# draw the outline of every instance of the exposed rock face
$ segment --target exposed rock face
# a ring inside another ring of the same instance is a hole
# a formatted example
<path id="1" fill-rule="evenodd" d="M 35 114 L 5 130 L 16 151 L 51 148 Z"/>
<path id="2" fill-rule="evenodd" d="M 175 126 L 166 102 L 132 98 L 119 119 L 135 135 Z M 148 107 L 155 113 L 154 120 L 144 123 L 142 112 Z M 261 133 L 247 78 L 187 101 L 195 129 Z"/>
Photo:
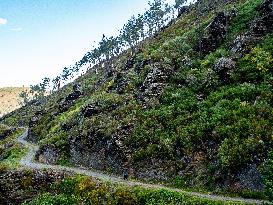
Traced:
<path id="1" fill-rule="evenodd" d="M 82 136 L 78 136 L 70 140 L 70 154 L 72 163 L 77 164 L 75 165 L 90 167 L 94 169 L 106 171 L 110 171 L 116 174 L 122 175 L 123 170 L 126 163 L 128 164 L 129 152 L 123 142 L 126 136 L 130 134 L 132 129 L 132 125 L 127 125 L 129 126 L 124 126 L 120 127 L 114 135 L 109 137 L 105 136 L 98 131 L 94 131 L 90 132 L 88 137 Z"/>
<path id="2" fill-rule="evenodd" d="M 265 0 L 261 5 L 261 6 L 257 8 L 259 13 L 261 14 L 261 17 L 256 19 L 252 24 L 250 30 L 244 34 L 242 35 L 237 36 L 237 37 L 232 44 L 230 50 L 235 54 L 239 54 L 239 58 L 245 54 L 250 52 L 252 45 L 256 44 L 260 39 L 260 38 L 268 33 L 273 31 L 273 4 L 271 0 Z"/>
<path id="3" fill-rule="evenodd" d="M 81 111 L 83 116 L 86 117 L 90 117 L 94 115 L 99 113 L 101 110 L 101 109 L 98 104 L 97 102 L 95 103 L 90 104 L 87 106 Z"/>
<path id="4" fill-rule="evenodd" d="M 161 94 L 166 84 L 166 82 L 168 78 L 171 74 L 172 73 L 172 69 L 170 67 L 164 66 L 158 63 L 154 63 L 156 64 L 152 64 L 151 67 L 150 71 L 147 75 L 142 86 L 141 85 L 140 91 L 142 91 L 144 95 L 145 96 L 149 97 L 158 96 Z"/>
<path id="5" fill-rule="evenodd" d="M 201 39 L 199 43 L 198 50 L 205 54 L 210 53 L 208 52 L 214 51 L 225 38 L 226 37 L 227 25 L 231 18 L 230 16 L 224 14 L 224 12 L 220 12 L 220 14 L 219 12 L 211 23 L 210 23 L 206 29 L 207 29 L 208 36 Z"/>
<path id="6" fill-rule="evenodd" d="M 59 150 L 54 147 L 55 146 L 49 145 L 51 146 L 47 146 L 42 148 L 37 152 L 36 157 L 40 163 L 49 164 L 56 164 L 58 161 L 60 157 Z"/>
<path id="7" fill-rule="evenodd" d="M 32 118 L 30 119 L 29 124 L 29 128 L 28 137 L 27 137 L 29 141 L 33 142 L 37 142 L 38 138 L 33 130 L 38 123 L 42 120 L 44 113 L 44 112 L 40 110 L 40 111 L 35 112 Z"/>
<path id="8" fill-rule="evenodd" d="M 68 95 L 65 99 L 60 102 L 60 104 L 59 108 L 60 112 L 64 112 L 68 110 L 74 103 L 82 94 L 82 93 L 80 89 L 80 85 L 79 84 L 75 84 L 73 87 L 73 92 Z"/>
<path id="9" fill-rule="evenodd" d="M 133 165 L 133 172 L 134 176 L 141 179 L 154 180 L 165 180 L 170 179 L 174 176 L 176 175 L 175 170 L 175 164 L 172 162 L 156 159 L 151 159 L 153 160 L 146 161 L 144 160 L 143 162 Z"/>
<path id="10" fill-rule="evenodd" d="M 213 69 L 219 76 L 221 80 L 225 82 L 226 81 L 227 81 L 230 74 L 235 68 L 235 63 L 232 59 L 228 58 L 223 58 L 225 57 L 218 59 L 213 68 Z"/>
<path id="11" fill-rule="evenodd" d="M 262 177 L 256 165 L 254 164 L 252 165 L 251 165 L 242 171 L 237 177 L 238 182 L 237 185 L 240 190 L 243 189 L 249 189 L 253 191 L 262 191 L 264 190 L 264 186 L 262 182 Z"/>

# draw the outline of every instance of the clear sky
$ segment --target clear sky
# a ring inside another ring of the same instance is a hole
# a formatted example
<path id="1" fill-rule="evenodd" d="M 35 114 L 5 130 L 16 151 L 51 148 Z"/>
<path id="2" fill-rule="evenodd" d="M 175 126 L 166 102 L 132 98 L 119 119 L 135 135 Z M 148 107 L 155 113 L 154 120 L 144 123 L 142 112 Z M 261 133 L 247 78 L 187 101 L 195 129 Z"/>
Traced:
<path id="1" fill-rule="evenodd" d="M 116 35 L 118 30 L 133 14 L 143 13 L 148 6 L 148 0 L 0 0 L 0 87 L 11 86 L 28 86 L 39 82 L 44 77 L 50 77 L 58 75 L 64 67 L 72 64 L 81 59 L 86 52 L 91 49 L 94 41 L 99 41 L 104 33 L 107 36 L 112 35 Z M 174 0 L 168 0 L 171 4 Z"/>

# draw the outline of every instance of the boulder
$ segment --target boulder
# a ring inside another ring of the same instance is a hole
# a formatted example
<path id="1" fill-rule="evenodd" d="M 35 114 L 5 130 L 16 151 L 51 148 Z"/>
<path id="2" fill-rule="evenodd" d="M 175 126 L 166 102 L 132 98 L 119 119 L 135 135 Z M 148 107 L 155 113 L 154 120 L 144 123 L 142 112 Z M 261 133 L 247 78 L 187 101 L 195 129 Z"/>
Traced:
<path id="1" fill-rule="evenodd" d="M 172 73 L 172 69 L 170 67 L 164 66 L 158 63 L 154 63 L 156 64 L 152 64 L 151 67 L 150 71 L 147 75 L 144 81 L 142 86 L 140 87 L 140 91 L 143 92 L 144 95 L 149 96 L 159 96 L 162 92 L 165 86 L 167 79 L 170 75 Z"/>
<path id="2" fill-rule="evenodd" d="M 230 72 L 234 70 L 235 68 L 235 63 L 232 59 L 228 58 L 221 57 L 223 58 L 218 59 L 215 64 L 213 68 L 213 69 L 219 76 L 219 77 L 222 81 L 226 81 L 228 79 Z"/>
<path id="3" fill-rule="evenodd" d="M 56 164 L 60 158 L 59 150 L 52 145 L 48 145 L 40 149 L 36 154 L 36 158 L 40 163 L 49 164 Z"/>
<path id="4" fill-rule="evenodd" d="M 262 177 L 256 165 L 255 164 L 251 164 L 253 165 L 250 165 L 246 168 L 241 171 L 237 176 L 237 188 L 241 190 L 244 189 L 246 189 L 259 192 L 262 191 L 264 191 L 264 187 Z"/>
<path id="5" fill-rule="evenodd" d="M 219 12 L 215 17 L 213 20 L 205 29 L 207 32 L 207 36 L 200 39 L 198 47 L 198 51 L 203 52 L 201 53 L 207 54 L 210 52 L 215 50 L 223 41 L 226 37 L 227 28 L 228 24 L 232 19 L 232 18 L 236 16 L 236 10 L 231 10 L 231 12 L 226 15 L 224 12 Z"/>
<path id="6" fill-rule="evenodd" d="M 83 116 L 87 118 L 92 116 L 98 114 L 101 110 L 97 102 L 95 103 L 93 103 L 88 105 L 84 108 L 83 109 L 81 112 Z"/>

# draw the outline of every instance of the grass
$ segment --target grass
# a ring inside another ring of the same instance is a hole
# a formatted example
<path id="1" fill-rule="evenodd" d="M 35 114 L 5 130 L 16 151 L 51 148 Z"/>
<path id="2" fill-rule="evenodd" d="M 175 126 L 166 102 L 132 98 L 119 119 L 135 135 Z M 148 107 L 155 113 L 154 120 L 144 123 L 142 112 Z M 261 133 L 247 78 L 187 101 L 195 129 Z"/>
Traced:
<path id="1" fill-rule="evenodd" d="M 52 185 L 52 192 L 46 192 L 42 193 L 30 202 L 23 204 L 27 205 L 58 204 L 111 204 L 128 205 L 133 204 L 138 205 L 156 205 L 183 204 L 208 205 L 245 204 L 241 202 L 232 202 L 216 200 L 207 199 L 194 196 L 181 192 L 174 191 L 169 189 L 163 189 L 145 188 L 137 186 L 131 187 L 115 183 L 98 181 L 89 177 L 79 176 L 74 177 L 69 177 L 59 182 Z"/>
<path id="2" fill-rule="evenodd" d="M 226 41 L 215 51 L 206 56 L 201 55 L 196 50 L 198 40 L 205 35 L 204 28 L 211 22 L 215 15 L 215 11 L 209 11 L 201 15 L 195 10 L 186 14 L 157 36 L 146 40 L 142 44 L 142 53 L 137 54 L 137 60 L 139 64 L 135 63 L 134 68 L 128 71 L 124 69 L 127 58 L 132 58 L 128 51 L 119 58 L 114 66 L 114 72 L 121 73 L 121 80 L 130 81 L 125 93 L 119 96 L 115 89 L 118 83 L 114 76 L 105 77 L 103 68 L 100 69 L 99 75 L 89 72 L 78 80 L 82 85 L 83 94 L 67 112 L 58 112 L 59 103 L 72 91 L 71 84 L 56 93 L 54 97 L 49 97 L 49 102 L 43 108 L 47 112 L 32 130 L 36 134 L 38 143 L 43 146 L 55 144 L 57 148 L 61 148 L 64 156 L 69 152 L 69 140 L 79 136 L 83 139 L 90 139 L 90 135 L 95 135 L 99 138 L 96 142 L 112 138 L 117 134 L 118 128 L 122 125 L 134 124 L 134 130 L 125 137 L 124 143 L 132 152 L 132 163 L 144 162 L 148 164 L 152 161 L 166 159 L 173 162 L 176 173 L 183 171 L 188 165 L 181 160 L 183 157 L 190 158 L 200 149 L 205 149 L 205 153 L 209 153 L 213 149 L 213 155 L 202 156 L 200 165 L 205 167 L 204 173 L 192 174 L 187 181 L 210 187 L 216 187 L 228 176 L 235 177 L 247 165 L 253 162 L 252 156 L 266 156 L 265 151 L 270 148 L 271 140 L 267 137 L 272 134 L 272 74 L 270 67 L 272 60 L 272 37 L 268 36 L 261 50 L 257 49 L 252 51 L 246 58 L 242 58 L 237 62 L 235 71 L 230 72 L 228 81 L 221 79 L 221 75 L 214 70 L 214 65 L 220 57 L 232 58 L 229 46 L 237 36 L 246 32 L 255 18 L 259 15 L 255 10 L 262 0 L 243 0 L 235 1 L 238 15 L 231 22 L 228 28 L 228 35 Z M 147 104 L 134 100 L 138 97 L 142 97 L 139 89 L 155 61 L 164 67 L 170 66 L 174 72 L 162 96 L 150 99 Z M 81 114 L 81 110 L 91 103 L 98 103 L 99 112 L 85 119 Z M 136 73 L 134 69 L 145 60 L 152 60 L 151 65 L 145 65 Z M 245 191 L 239 195 L 258 197 L 259 193 Z M 218 170 L 221 176 L 219 184 L 214 177 Z M 219 8 L 225 11 L 232 9 L 232 4 Z M 14 151 L 15 155 L 10 160 L 21 154 L 15 145 Z M 59 163 L 64 165 L 69 162 L 65 157 Z M 112 104 L 118 104 L 117 108 L 111 110 Z M 168 164 L 163 164 L 164 168 L 169 169 Z M 80 142 L 84 146 L 87 141 L 83 140 Z M 19 114 L 13 118 L 22 118 Z M 211 163 L 214 167 L 210 170 Z M 135 84 L 129 84 L 132 80 Z M 29 120 L 33 115 L 29 114 Z M 199 15 L 199 20 L 195 18 Z M 210 148 L 211 143 L 214 148 Z M 261 157 L 261 161 L 265 159 Z"/>
<path id="3" fill-rule="evenodd" d="M 26 154 L 28 150 L 26 147 L 22 147 L 19 142 L 18 143 L 15 139 L 25 131 L 22 129 L 17 129 L 17 130 L 5 139 L 1 141 L 0 142 L 0 152 L 3 159 L 0 163 L 1 166 L 6 166 L 6 167 L 14 169 L 15 168 L 19 168 L 20 165 L 19 164 L 20 159 Z M 11 146 L 8 148 L 4 149 L 4 145 L 6 144 L 10 144 Z"/>

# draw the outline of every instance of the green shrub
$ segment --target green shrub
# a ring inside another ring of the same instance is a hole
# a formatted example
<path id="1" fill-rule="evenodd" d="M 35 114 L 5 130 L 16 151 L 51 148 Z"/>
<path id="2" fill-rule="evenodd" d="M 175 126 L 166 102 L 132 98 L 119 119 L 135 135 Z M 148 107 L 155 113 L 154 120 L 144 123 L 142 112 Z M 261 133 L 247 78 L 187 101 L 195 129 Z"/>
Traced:
<path id="1" fill-rule="evenodd" d="M 237 66 L 237 71 L 232 74 L 231 79 L 235 82 L 244 82 L 259 83 L 271 78 L 272 66 L 273 59 L 270 53 L 264 50 L 263 48 L 259 47 L 255 47 L 252 51 L 243 58 L 238 61 Z"/>
<path id="2" fill-rule="evenodd" d="M 231 139 L 227 139 L 227 138 L 224 140 L 219 148 L 218 152 L 218 156 L 220 160 L 220 163 L 223 169 L 223 170 L 227 170 L 228 172 L 232 172 L 237 171 L 238 167 L 244 167 L 247 163 L 251 161 L 251 154 L 255 151 L 254 146 L 253 148 L 254 143 L 250 141 L 251 139 L 246 140 L 235 137 L 235 138 Z"/>
<path id="3" fill-rule="evenodd" d="M 273 150 L 269 151 L 268 157 L 263 167 L 262 174 L 263 174 L 263 178 L 265 187 L 265 192 L 268 197 L 270 201 L 273 201 L 273 151 L 271 151 Z"/>
<path id="4" fill-rule="evenodd" d="M 273 59 L 270 53 L 266 51 L 265 52 L 262 48 L 256 47 L 251 51 L 251 53 L 246 55 L 244 58 L 244 60 L 249 62 L 249 64 L 251 64 L 258 70 L 262 72 L 264 72 L 268 71 L 269 68 L 272 68 L 272 65 Z"/>
<path id="5" fill-rule="evenodd" d="M 74 196 L 61 194 L 57 195 L 52 195 L 49 193 L 44 193 L 36 198 L 30 202 L 22 203 L 25 205 L 78 205 L 78 200 L 73 197 Z"/>
<path id="6" fill-rule="evenodd" d="M 233 35 L 244 32 L 245 30 L 249 28 L 251 23 L 258 14 L 257 9 L 256 9 L 262 2 L 262 0 L 248 0 L 237 8 L 237 15 L 232 21 L 230 26 L 229 27 L 229 31 L 231 35 Z"/>

